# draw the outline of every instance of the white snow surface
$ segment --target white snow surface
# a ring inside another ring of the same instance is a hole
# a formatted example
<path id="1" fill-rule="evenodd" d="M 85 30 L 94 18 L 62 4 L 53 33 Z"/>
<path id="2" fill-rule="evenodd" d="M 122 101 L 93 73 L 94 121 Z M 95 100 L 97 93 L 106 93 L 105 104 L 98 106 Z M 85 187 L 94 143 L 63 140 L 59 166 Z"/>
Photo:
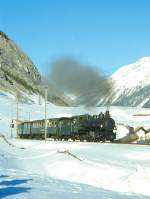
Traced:
<path id="1" fill-rule="evenodd" d="M 150 191 L 149 187 L 150 181 L 150 163 L 149 159 L 150 155 L 150 150 L 149 146 L 133 145 L 127 145 L 104 143 L 68 142 L 28 140 L 24 140 L 16 139 L 15 129 L 13 129 L 13 135 L 14 139 L 10 139 L 10 127 L 9 127 L 11 120 L 16 118 L 16 104 L 13 98 L 12 98 L 6 94 L 0 97 L 0 132 L 7 136 L 10 142 L 16 146 L 9 145 L 0 137 L 0 198 L 17 199 L 47 199 L 51 198 L 56 199 L 80 199 L 85 198 L 89 199 L 93 198 L 110 199 L 133 199 L 142 198 L 146 199 L 150 198 Z M 118 124 L 117 136 L 122 137 L 128 133 L 127 129 L 121 123 L 136 127 L 141 125 L 148 128 L 149 126 L 150 116 L 140 117 L 133 116 L 133 114 L 142 113 L 149 113 L 150 109 L 110 107 L 110 112 L 112 116 Z M 97 114 L 101 111 L 105 111 L 106 107 L 58 107 L 52 104 L 48 104 L 47 107 L 48 113 L 48 117 L 54 117 L 78 115 L 85 113 Z M 22 120 L 34 119 L 39 119 L 44 117 L 44 102 L 43 105 L 33 104 L 19 104 L 19 119 Z M 73 155 L 69 155 L 66 151 L 67 151 Z"/>
<path id="2" fill-rule="evenodd" d="M 67 142 L 41 141 L 19 140 L 11 140 L 15 147 L 8 146 L 1 138 L 0 143 L 0 198 L 27 199 L 33 199 L 64 198 L 64 199 L 69 198 L 101 198 L 114 199 L 118 198 L 125 199 L 150 198 L 150 192 L 149 185 L 150 183 L 150 163 L 149 161 L 150 151 L 148 146 L 126 145 L 104 143 L 104 144 L 74 142 Z M 82 160 L 79 160 L 65 153 L 59 153 L 67 150 Z"/>

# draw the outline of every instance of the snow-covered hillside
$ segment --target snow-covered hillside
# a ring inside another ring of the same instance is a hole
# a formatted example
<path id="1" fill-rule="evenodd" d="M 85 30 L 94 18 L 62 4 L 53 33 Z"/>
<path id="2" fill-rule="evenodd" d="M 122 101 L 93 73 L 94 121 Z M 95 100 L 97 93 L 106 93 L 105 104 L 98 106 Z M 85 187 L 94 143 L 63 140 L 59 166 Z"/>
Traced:
<path id="1" fill-rule="evenodd" d="M 118 71 L 113 74 L 112 77 L 116 82 L 118 84 L 115 86 L 119 86 L 119 85 L 123 87 L 133 89 L 131 88 L 139 86 L 143 87 L 149 85 L 150 83 L 149 72 L 150 74 L 150 57 L 146 57 L 142 58 L 133 64 L 132 64 L 125 66 L 121 67 Z"/>
<path id="2" fill-rule="evenodd" d="M 127 65 L 122 67 L 111 76 L 111 78 L 114 83 L 114 91 L 113 91 L 111 96 L 105 101 L 109 100 L 110 101 L 112 105 L 127 106 L 133 106 L 150 107 L 150 80 L 149 76 L 150 72 L 150 57 L 144 57 L 132 64 Z"/>
<path id="3" fill-rule="evenodd" d="M 36 67 L 27 55 L 18 47 L 17 46 L 4 32 L 0 31 L 0 92 L 2 91 L 9 92 L 9 93 L 14 95 L 14 96 L 18 95 L 19 101 L 27 101 L 32 102 L 30 99 L 29 95 L 36 94 L 40 94 L 38 95 L 44 96 L 45 85 L 46 86 L 48 90 L 48 100 L 53 103 L 56 104 L 61 105 L 65 105 L 69 104 L 67 103 L 68 98 L 65 98 L 63 93 L 59 91 L 54 86 L 47 83 L 38 71 Z"/>

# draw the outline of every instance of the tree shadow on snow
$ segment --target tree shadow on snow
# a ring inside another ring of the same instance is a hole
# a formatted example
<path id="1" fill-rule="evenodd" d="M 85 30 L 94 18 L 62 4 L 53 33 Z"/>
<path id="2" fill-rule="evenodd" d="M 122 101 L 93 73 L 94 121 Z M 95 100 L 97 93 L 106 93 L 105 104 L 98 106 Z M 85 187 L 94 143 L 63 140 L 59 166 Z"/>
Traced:
<path id="1" fill-rule="evenodd" d="M 32 179 L 14 179 L 12 180 L 4 180 L 0 182 L 0 197 L 1 199 L 6 197 L 9 196 L 22 193 L 28 192 L 31 188 L 27 187 L 16 186 L 18 185 L 27 183 L 27 182 Z M 4 178 L 9 176 L 1 175 L 0 178 Z M 6 187 L 1 187 L 1 186 L 5 186 Z"/>
<path id="2" fill-rule="evenodd" d="M 32 188 L 20 187 L 7 187 L 5 188 L 0 188 L 0 197 L 1 199 L 8 196 L 22 193 L 27 192 Z"/>
<path id="3" fill-rule="evenodd" d="M 10 186 L 13 185 L 11 186 L 15 185 L 13 186 L 25 183 L 29 181 L 30 180 L 32 179 L 24 179 L 22 180 L 18 179 L 20 180 L 15 180 L 7 181 L 7 180 L 0 182 L 0 185 Z"/>

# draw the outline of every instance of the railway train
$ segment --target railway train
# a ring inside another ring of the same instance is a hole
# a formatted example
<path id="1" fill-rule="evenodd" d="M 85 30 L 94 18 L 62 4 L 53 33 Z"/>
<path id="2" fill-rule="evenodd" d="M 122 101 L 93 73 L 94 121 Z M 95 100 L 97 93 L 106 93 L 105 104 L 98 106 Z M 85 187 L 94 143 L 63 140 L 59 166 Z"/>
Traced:
<path id="1" fill-rule="evenodd" d="M 115 123 L 114 119 L 110 117 L 109 111 L 106 111 L 104 115 L 102 112 L 98 115 L 88 115 L 90 114 L 81 115 L 70 117 L 65 117 L 48 119 L 47 122 L 47 138 L 51 138 L 59 140 L 65 140 L 72 139 L 73 141 L 78 140 L 83 141 L 85 140 L 91 142 L 89 141 L 97 142 L 104 141 L 102 142 L 109 141 L 113 142 L 114 141 L 116 137 L 115 128 Z M 33 121 L 27 121 L 23 122 L 18 125 L 18 134 L 20 138 L 39 139 L 44 139 L 45 135 L 45 120 L 37 120 Z"/>

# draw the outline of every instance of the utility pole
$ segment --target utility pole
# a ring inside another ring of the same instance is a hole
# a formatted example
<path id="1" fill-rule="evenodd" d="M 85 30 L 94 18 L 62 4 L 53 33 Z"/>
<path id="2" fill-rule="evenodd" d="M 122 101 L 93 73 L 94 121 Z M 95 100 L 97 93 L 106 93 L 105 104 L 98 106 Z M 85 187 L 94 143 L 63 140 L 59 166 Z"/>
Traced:
<path id="1" fill-rule="evenodd" d="M 14 128 L 13 119 L 13 104 L 11 104 L 11 121 L 10 126 L 11 134 L 11 138 L 13 138 L 13 133 L 12 129 Z"/>
<path id="2" fill-rule="evenodd" d="M 47 87 L 45 87 L 45 143 L 47 139 Z"/>
<path id="3" fill-rule="evenodd" d="M 30 122 L 30 111 L 29 113 L 29 118 L 28 118 Z"/>
<path id="4" fill-rule="evenodd" d="M 19 107 L 18 103 L 19 105 L 18 98 L 18 93 L 16 93 L 16 110 L 17 108 L 16 113 L 16 131 L 17 139 L 19 137 L 18 132 L 18 122 L 19 116 L 19 112 L 18 105 Z"/>
<path id="5" fill-rule="evenodd" d="M 10 127 L 11 129 L 11 140 L 13 137 L 12 130 L 12 126 Z"/>

